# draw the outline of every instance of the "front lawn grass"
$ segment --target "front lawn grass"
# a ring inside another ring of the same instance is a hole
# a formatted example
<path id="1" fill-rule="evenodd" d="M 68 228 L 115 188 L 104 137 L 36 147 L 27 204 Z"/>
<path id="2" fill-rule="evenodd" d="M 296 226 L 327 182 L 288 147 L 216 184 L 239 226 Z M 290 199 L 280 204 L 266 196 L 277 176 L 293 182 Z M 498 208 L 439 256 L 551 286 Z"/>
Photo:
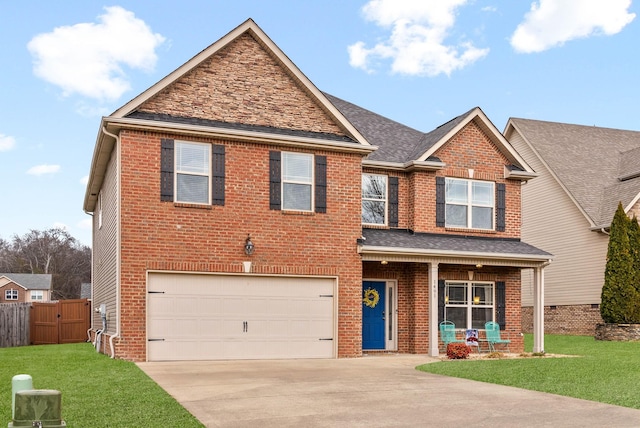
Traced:
<path id="1" fill-rule="evenodd" d="M 545 351 L 549 354 L 558 354 L 578 356 L 574 358 L 537 357 L 518 359 L 450 360 L 423 365 L 417 368 L 426 372 L 545 392 L 632 408 L 640 409 L 640 395 L 636 392 L 640 381 L 640 342 L 619 342 L 597 341 L 591 336 L 545 335 Z M 531 352 L 532 346 L 532 335 L 525 335 L 525 349 Z"/>
<path id="2" fill-rule="evenodd" d="M 133 363 L 121 360 L 112 359 L 102 354 L 97 353 L 90 343 L 31 346 L 11 348 L 0 348 L 0 426 L 11 421 L 12 388 L 11 383 L 12 377 L 18 374 L 27 374 L 33 377 L 33 389 L 52 389 L 61 391 L 62 401 L 62 417 L 69 427 L 140 427 L 151 426 L 200 427 L 204 426 Z"/>

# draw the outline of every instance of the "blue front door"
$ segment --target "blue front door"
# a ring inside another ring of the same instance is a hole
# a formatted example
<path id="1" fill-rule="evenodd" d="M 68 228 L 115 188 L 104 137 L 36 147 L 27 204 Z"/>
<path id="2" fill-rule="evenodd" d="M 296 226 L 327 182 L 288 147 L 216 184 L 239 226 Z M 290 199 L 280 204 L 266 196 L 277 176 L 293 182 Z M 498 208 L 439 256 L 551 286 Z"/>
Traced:
<path id="1" fill-rule="evenodd" d="M 386 282 L 381 282 L 365 281 L 363 284 L 363 292 L 362 317 L 363 321 L 362 332 L 362 344 L 363 350 L 385 349 L 385 294 Z"/>

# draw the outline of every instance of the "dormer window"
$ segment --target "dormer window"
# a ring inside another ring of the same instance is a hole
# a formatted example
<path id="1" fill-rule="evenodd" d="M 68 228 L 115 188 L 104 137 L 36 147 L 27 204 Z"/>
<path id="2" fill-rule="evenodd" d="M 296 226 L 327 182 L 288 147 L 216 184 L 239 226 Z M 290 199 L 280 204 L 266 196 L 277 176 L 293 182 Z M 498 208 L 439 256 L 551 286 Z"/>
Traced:
<path id="1" fill-rule="evenodd" d="M 452 178 L 446 178 L 445 185 L 445 191 L 446 211 L 445 215 L 446 221 L 446 227 L 494 230 L 494 207 L 495 195 L 493 182 L 482 181 Z"/>

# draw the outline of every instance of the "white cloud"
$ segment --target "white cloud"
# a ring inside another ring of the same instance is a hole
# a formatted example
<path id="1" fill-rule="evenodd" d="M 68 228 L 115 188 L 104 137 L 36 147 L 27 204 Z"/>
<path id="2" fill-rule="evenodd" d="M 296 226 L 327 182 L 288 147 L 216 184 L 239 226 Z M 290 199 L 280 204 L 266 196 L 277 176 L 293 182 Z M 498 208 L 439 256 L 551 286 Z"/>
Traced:
<path id="1" fill-rule="evenodd" d="M 15 146 L 15 138 L 13 137 L 0 134 L 0 152 L 12 150 Z"/>
<path id="2" fill-rule="evenodd" d="M 38 176 L 46 174 L 51 174 L 59 172 L 60 168 L 60 165 L 50 165 L 44 164 L 42 165 L 38 165 L 30 168 L 27 172 L 27 174 L 32 175 Z"/>
<path id="3" fill-rule="evenodd" d="M 85 176 L 84 176 L 80 179 L 80 183 L 85 186 L 88 184 L 89 176 L 87 175 Z"/>
<path id="4" fill-rule="evenodd" d="M 34 59 L 34 71 L 35 75 L 61 88 L 65 96 L 77 93 L 87 97 L 102 100 L 115 100 L 131 87 L 122 66 L 149 71 L 154 69 L 157 59 L 155 49 L 164 42 L 165 38 L 159 34 L 153 32 L 145 22 L 135 17 L 134 13 L 117 6 L 105 8 L 106 13 L 98 17 L 98 23 L 81 23 L 71 26 L 56 27 L 52 32 L 37 35 L 27 45 Z"/>
<path id="5" fill-rule="evenodd" d="M 87 230 L 91 230 L 93 225 L 93 223 L 92 218 L 86 218 L 77 223 L 77 227 L 80 229 Z"/>
<path id="6" fill-rule="evenodd" d="M 478 49 L 469 42 L 461 42 L 454 45 L 444 43 L 455 23 L 455 13 L 458 8 L 466 4 L 468 0 L 443 0 L 437 1 L 411 0 L 371 0 L 362 8 L 365 19 L 381 27 L 390 29 L 391 33 L 387 39 L 380 42 L 371 48 L 367 48 L 365 42 L 359 41 L 348 47 L 351 66 L 372 72 L 370 64 L 374 59 L 391 60 L 392 72 L 402 74 L 436 76 L 440 74 L 450 75 L 453 71 L 463 68 L 488 54 L 489 49 Z"/>
<path id="7" fill-rule="evenodd" d="M 525 53 L 540 52 L 563 44 L 568 41 L 600 34 L 611 35 L 618 33 L 636 17 L 635 13 L 629 13 L 628 9 L 631 5 L 631 0 L 610 0 L 606 1 L 598 0 L 542 0 L 532 3 L 530 11 L 526 14 L 523 22 L 519 24 L 511 38 L 511 45 L 518 52 Z"/>

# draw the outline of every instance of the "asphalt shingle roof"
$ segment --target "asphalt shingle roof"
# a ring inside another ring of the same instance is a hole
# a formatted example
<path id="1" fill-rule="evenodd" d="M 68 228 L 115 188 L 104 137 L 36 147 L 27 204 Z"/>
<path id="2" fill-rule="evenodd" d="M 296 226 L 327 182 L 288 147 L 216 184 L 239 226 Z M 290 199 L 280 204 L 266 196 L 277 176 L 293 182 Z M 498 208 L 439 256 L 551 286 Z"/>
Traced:
<path id="1" fill-rule="evenodd" d="M 29 290 L 50 290 L 52 283 L 52 274 L 33 274 L 11 273 L 0 273 L 0 277 L 6 277 L 10 279 L 14 282 L 24 287 Z"/>
<path id="2" fill-rule="evenodd" d="M 619 201 L 626 207 L 640 192 L 640 177 L 632 178 L 622 182 L 618 178 L 640 171 L 640 132 L 533 120 L 512 117 L 511 121 L 549 167 L 595 224 L 602 227 L 608 227 Z"/>
<path id="3" fill-rule="evenodd" d="M 334 134 L 270 127 L 269 126 L 251 125 L 196 118 L 172 116 L 172 115 L 147 112 L 136 111 L 125 116 L 129 118 L 181 124 L 222 128 L 236 130 L 259 132 L 269 133 L 281 135 L 323 139 L 333 141 L 351 143 L 357 143 L 352 139 L 345 136 Z"/>
<path id="4" fill-rule="evenodd" d="M 363 245 L 367 247 L 382 247 L 423 250 L 427 251 L 468 253 L 476 255 L 482 253 L 492 255 L 509 255 L 527 257 L 553 258 L 551 254 L 519 240 L 511 238 L 494 238 L 469 236 L 423 233 L 415 233 L 408 230 L 396 229 L 363 229 L 362 234 L 365 239 Z"/>

